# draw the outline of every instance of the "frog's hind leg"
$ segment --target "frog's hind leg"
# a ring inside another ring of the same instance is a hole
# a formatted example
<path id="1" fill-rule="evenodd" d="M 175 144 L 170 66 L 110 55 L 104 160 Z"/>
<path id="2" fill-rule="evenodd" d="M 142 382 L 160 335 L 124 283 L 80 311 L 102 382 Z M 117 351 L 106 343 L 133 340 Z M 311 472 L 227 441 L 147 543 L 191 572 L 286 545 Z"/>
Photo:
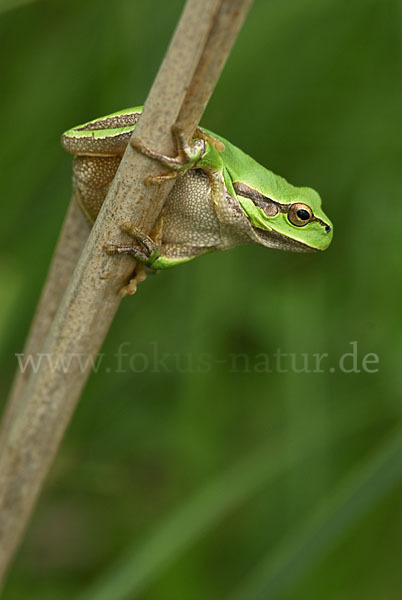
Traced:
<path id="1" fill-rule="evenodd" d="M 206 131 L 199 127 L 197 127 L 195 132 L 195 136 L 208 143 L 212 146 L 220 153 L 221 153 L 225 150 L 225 146 L 223 142 L 210 133 L 207 133 Z"/>
<path id="2" fill-rule="evenodd" d="M 144 281 L 147 277 L 147 266 L 143 263 L 137 262 L 133 275 L 130 279 L 128 284 L 122 287 L 119 293 L 121 298 L 122 298 L 128 295 L 134 295 L 137 290 L 138 284 Z"/>
<path id="3" fill-rule="evenodd" d="M 133 148 L 139 152 L 149 157 L 159 161 L 163 165 L 171 169 L 173 172 L 153 176 L 149 176 L 143 181 L 147 185 L 160 184 L 167 180 L 176 178 L 179 175 L 194 167 L 206 151 L 206 144 L 204 139 L 197 139 L 190 144 L 186 140 L 182 130 L 179 126 L 173 125 L 171 129 L 175 144 L 177 153 L 176 157 L 171 157 L 157 152 L 147 147 L 140 139 L 136 138 L 130 142 Z"/>

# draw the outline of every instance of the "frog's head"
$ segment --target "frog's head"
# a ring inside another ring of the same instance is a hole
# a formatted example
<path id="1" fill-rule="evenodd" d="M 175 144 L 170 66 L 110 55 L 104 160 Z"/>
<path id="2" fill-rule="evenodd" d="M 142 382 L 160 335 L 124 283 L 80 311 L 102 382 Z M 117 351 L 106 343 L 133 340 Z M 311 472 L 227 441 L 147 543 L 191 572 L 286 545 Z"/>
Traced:
<path id="1" fill-rule="evenodd" d="M 234 190 L 241 206 L 252 226 L 259 243 L 265 246 L 291 251 L 300 252 L 321 251 L 326 249 L 331 242 L 333 235 L 333 227 L 331 222 L 322 210 L 320 196 L 316 191 L 310 188 L 297 188 L 278 178 L 281 184 L 274 189 L 270 189 L 266 196 L 266 189 L 262 192 L 239 182 L 234 182 Z"/>

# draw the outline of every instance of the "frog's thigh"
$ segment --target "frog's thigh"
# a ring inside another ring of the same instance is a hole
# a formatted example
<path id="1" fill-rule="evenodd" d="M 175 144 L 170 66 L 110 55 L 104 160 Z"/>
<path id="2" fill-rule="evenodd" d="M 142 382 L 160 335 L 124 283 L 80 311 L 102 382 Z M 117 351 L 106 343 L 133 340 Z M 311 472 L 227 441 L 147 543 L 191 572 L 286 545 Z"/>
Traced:
<path id="1" fill-rule="evenodd" d="M 80 207 L 92 224 L 94 222 L 102 205 L 121 160 L 120 156 L 101 157 L 81 156 L 76 156 L 73 162 L 73 184 Z"/>

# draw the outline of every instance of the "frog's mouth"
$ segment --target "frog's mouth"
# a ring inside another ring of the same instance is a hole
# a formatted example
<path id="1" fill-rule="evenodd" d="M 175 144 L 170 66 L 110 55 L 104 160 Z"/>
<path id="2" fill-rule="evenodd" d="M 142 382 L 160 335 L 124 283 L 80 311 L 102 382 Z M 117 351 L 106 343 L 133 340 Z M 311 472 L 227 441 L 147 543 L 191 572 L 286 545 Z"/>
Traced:
<path id="1" fill-rule="evenodd" d="M 251 227 L 258 238 L 259 242 L 268 247 L 274 248 L 287 251 L 302 253 L 315 252 L 319 252 L 320 250 L 307 245 L 297 240 L 291 239 L 273 230 L 268 231 L 254 226 Z"/>

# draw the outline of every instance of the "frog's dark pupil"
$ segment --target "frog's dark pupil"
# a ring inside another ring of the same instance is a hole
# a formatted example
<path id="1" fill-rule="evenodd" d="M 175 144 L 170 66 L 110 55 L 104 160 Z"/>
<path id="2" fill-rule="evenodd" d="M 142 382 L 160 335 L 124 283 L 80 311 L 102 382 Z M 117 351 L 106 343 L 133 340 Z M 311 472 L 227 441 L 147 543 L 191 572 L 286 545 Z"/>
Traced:
<path id="1" fill-rule="evenodd" d="M 304 221 L 304 220 L 308 220 L 310 217 L 310 215 L 308 211 L 304 209 L 298 209 L 296 212 L 298 218 Z"/>

